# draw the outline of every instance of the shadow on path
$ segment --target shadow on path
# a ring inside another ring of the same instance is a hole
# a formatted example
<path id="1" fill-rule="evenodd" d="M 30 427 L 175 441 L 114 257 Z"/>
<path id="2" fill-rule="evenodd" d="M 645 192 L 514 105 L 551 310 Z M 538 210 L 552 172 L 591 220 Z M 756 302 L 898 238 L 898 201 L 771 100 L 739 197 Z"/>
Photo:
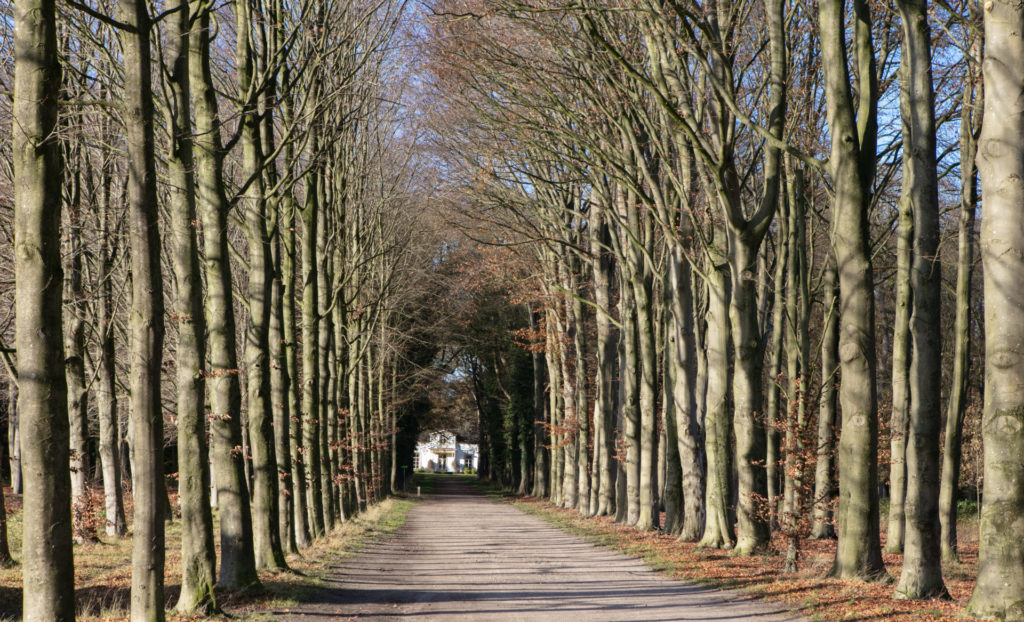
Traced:
<path id="1" fill-rule="evenodd" d="M 638 560 L 595 546 L 503 503 L 488 499 L 464 477 L 438 477 L 431 499 L 413 509 L 401 531 L 391 540 L 374 543 L 331 569 L 325 588 L 296 608 L 271 612 L 277 618 L 291 620 L 492 620 L 504 622 L 518 620 L 566 622 L 572 620 L 758 620 L 764 622 L 800 620 L 774 604 L 760 602 L 744 595 L 676 581 L 660 576 Z"/>

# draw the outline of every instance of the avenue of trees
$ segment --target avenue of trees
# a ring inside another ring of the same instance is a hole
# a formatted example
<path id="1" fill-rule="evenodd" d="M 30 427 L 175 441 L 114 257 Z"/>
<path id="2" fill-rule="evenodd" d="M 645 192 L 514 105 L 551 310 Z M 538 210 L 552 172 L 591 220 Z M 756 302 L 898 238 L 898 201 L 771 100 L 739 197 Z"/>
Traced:
<path id="1" fill-rule="evenodd" d="M 968 614 L 1022 620 L 1024 592 L 1024 406 L 1020 389 L 1024 210 L 1023 10 L 1020 2 L 959 0 L 591 0 L 434 0 L 424 43 L 424 67 L 436 95 L 430 121 L 454 222 L 481 246 L 479 300 L 475 328 L 463 334 L 481 433 L 482 476 L 591 516 L 607 515 L 643 530 L 661 529 L 683 540 L 744 555 L 765 553 L 781 540 L 788 570 L 796 571 L 805 538 L 838 538 L 831 577 L 892 583 L 897 598 L 948 598 L 941 562 L 957 560 L 957 503 L 981 499 L 979 569 Z M 882 562 L 881 520 L 888 520 L 885 550 L 903 555 L 900 576 L 890 576 Z"/>
<path id="2" fill-rule="evenodd" d="M 131 619 L 162 620 L 168 605 L 189 616 L 216 612 L 218 594 L 257 587 L 260 570 L 287 571 L 287 558 L 393 491 L 418 429 L 452 423 L 480 437 L 480 476 L 562 506 L 740 555 L 765 555 L 781 542 L 788 572 L 797 572 L 805 539 L 837 539 L 830 577 L 890 583 L 899 599 L 948 598 L 942 564 L 958 560 L 957 507 L 980 500 L 978 573 L 969 615 L 1024 621 L 1024 98 L 1024 5 L 1016 0 L 431 0 L 408 6 L 404 0 L 16 0 L 1 7 L 0 138 L 0 354 L 9 382 L 5 443 L 11 487 L 22 496 L 23 613 L 25 620 L 74 620 L 74 543 L 132 533 Z M 166 520 L 181 521 L 181 595 L 169 604 L 163 588 Z M 0 564 L 12 561 L 0 494 Z M 882 546 L 903 556 L 899 577 L 886 572 Z"/>
<path id="3" fill-rule="evenodd" d="M 130 619 L 161 620 L 168 605 L 190 615 L 215 612 L 218 592 L 256 589 L 260 570 L 287 571 L 285 554 L 300 550 L 391 492 L 396 483 L 398 420 L 407 416 L 418 370 L 432 359 L 416 327 L 431 317 L 435 225 L 416 204 L 422 178 L 413 151 L 419 133 L 404 104 L 407 56 L 403 52 L 405 2 L 392 0 L 231 2 L 118 0 L 19 0 L 0 9 L 0 200 L 4 314 L 0 346 L 10 388 L 5 420 L 6 454 L 13 493 L 22 493 L 23 619 L 49 622 L 75 619 L 74 543 L 132 534 Z M 165 520 L 181 521 L 181 589 L 175 604 L 164 591 Z M 0 564 L 12 562 L 0 495 Z M 93 482 L 102 482 L 102 503 L 90 496 Z"/>

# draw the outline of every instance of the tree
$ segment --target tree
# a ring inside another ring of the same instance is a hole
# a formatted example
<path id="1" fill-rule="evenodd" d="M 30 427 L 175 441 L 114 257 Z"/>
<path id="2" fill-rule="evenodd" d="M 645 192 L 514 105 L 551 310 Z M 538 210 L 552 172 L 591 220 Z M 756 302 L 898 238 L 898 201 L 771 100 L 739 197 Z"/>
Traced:
<path id="1" fill-rule="evenodd" d="M 170 19 L 174 29 L 168 45 L 169 75 L 172 98 L 168 105 L 171 127 L 167 164 L 172 189 L 170 202 L 173 264 L 177 295 L 175 306 L 178 334 L 176 357 L 177 368 L 178 488 L 181 509 L 182 583 L 176 610 L 183 613 L 209 613 L 215 610 L 216 561 L 213 537 L 213 522 L 209 496 L 210 480 L 205 397 L 206 326 L 203 313 L 202 288 L 196 227 L 197 220 L 192 139 L 189 49 L 191 12 L 187 0 L 179 0 Z"/>
<path id="2" fill-rule="evenodd" d="M 877 440 L 878 436 L 873 279 L 868 245 L 867 214 L 875 162 L 877 87 L 871 31 L 871 15 L 867 1 L 854 0 L 854 59 L 859 70 L 856 103 L 852 92 L 844 34 L 844 3 L 840 0 L 821 0 L 818 9 L 828 122 L 831 136 L 830 171 L 835 190 L 832 244 L 838 272 L 840 333 L 838 348 L 842 381 L 838 395 L 842 410 L 842 432 L 839 449 L 840 494 L 839 505 L 839 544 L 831 573 L 832 577 L 874 579 L 887 577 L 882 561 L 879 534 Z"/>
<path id="3" fill-rule="evenodd" d="M 128 219 L 131 243 L 132 301 L 130 324 L 132 347 L 130 362 L 131 394 L 130 408 L 133 427 L 132 447 L 134 452 L 134 501 L 131 612 L 132 621 L 164 620 L 164 526 L 166 498 L 162 458 L 163 444 L 163 423 L 160 387 L 164 333 L 163 279 L 161 270 L 154 129 L 154 111 L 151 71 L 151 41 L 152 23 L 147 3 L 142 0 L 119 0 L 117 17 L 126 27 L 120 32 L 125 62 L 125 87 L 123 111 L 129 160 Z"/>
<path id="4" fill-rule="evenodd" d="M 15 90 L 13 108 L 14 202 L 16 338 L 15 345 L 20 354 L 18 361 L 19 416 L 22 474 L 24 481 L 23 588 L 23 617 L 32 622 L 73 620 L 75 615 L 69 467 L 69 426 L 62 329 L 62 271 L 60 259 L 61 192 L 64 168 L 57 135 L 58 99 L 61 77 L 57 47 L 55 4 L 52 0 L 25 0 L 15 4 Z"/>
<path id="5" fill-rule="evenodd" d="M 1024 501 L 1024 483 L 1018 475 L 1024 470 L 1024 401 L 1019 390 L 1022 366 L 1017 344 L 1023 339 L 1019 279 L 1024 272 L 1024 235 L 1019 226 L 1024 200 L 1024 148 L 1020 138 L 1024 133 L 1024 115 L 1018 99 L 1024 88 L 1024 73 L 1010 69 L 1024 65 L 1024 8 L 1018 1 L 992 0 L 984 4 L 984 32 L 985 60 L 982 68 L 985 82 L 984 116 L 978 146 L 978 166 L 984 203 L 980 242 L 984 273 L 986 354 L 985 361 L 985 398 L 982 428 L 984 447 L 984 488 L 979 530 L 979 565 L 977 581 L 966 611 L 973 616 L 1019 620 L 1024 616 L 1019 599 L 1024 591 L 1024 557 L 1020 544 L 1024 538 L 1021 508 Z"/>

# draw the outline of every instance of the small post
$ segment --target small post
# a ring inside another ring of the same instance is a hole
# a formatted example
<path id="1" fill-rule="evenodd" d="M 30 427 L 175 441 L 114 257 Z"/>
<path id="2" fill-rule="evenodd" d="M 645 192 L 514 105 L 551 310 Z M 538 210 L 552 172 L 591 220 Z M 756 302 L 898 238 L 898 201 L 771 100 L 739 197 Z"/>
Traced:
<path id="1" fill-rule="evenodd" d="M 420 486 L 417 486 L 417 497 L 421 496 L 420 495 Z"/>

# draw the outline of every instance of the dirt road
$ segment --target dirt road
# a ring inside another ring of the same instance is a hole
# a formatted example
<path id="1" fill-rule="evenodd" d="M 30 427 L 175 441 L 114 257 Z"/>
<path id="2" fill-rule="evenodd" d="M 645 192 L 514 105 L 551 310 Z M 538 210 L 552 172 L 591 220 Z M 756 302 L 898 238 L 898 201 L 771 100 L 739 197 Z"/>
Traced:
<path id="1" fill-rule="evenodd" d="M 326 587 L 315 600 L 274 615 L 284 620 L 438 620 L 523 621 L 624 620 L 662 621 L 673 620 L 757 620 L 764 622 L 799 620 L 775 605 L 760 603 L 743 595 L 674 581 L 658 575 L 640 561 L 591 545 L 507 504 L 488 499 L 466 482 L 453 478 L 440 478 L 432 499 L 412 509 L 402 530 L 391 540 L 374 543 L 335 567 Z"/>

